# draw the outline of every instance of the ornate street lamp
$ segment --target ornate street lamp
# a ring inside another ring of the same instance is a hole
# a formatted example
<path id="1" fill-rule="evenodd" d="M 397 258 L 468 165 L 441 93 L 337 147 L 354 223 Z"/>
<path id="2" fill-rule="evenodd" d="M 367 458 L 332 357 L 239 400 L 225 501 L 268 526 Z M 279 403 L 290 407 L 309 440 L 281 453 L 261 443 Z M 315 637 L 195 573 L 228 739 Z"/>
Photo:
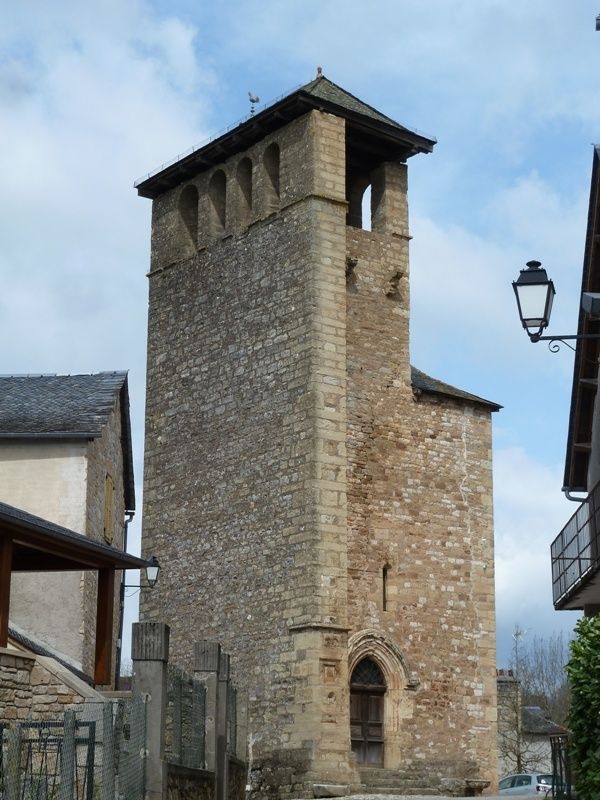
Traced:
<path id="1" fill-rule="evenodd" d="M 542 332 L 548 327 L 555 291 L 554 285 L 539 261 L 528 261 L 525 269 L 521 270 L 518 279 L 512 283 L 516 298 L 520 319 L 523 326 L 532 342 L 548 341 L 550 350 L 556 353 L 560 348 L 560 343 L 565 343 L 569 340 L 596 339 L 600 338 L 600 334 L 592 334 L 543 336 Z M 581 306 L 585 314 L 596 318 L 600 317 L 600 294 L 583 292 Z"/>
<path id="2" fill-rule="evenodd" d="M 128 588 L 148 588 L 153 589 L 157 582 L 160 570 L 160 565 L 157 558 L 153 554 L 143 569 L 145 573 L 146 581 L 146 587 L 140 584 L 136 585 L 130 585 L 123 583 L 121 585 L 121 590 L 123 591 Z"/>
<path id="3" fill-rule="evenodd" d="M 533 260 L 526 263 L 527 269 L 520 270 L 519 278 L 512 284 L 516 297 L 520 319 L 532 342 L 539 341 L 543 330 L 548 326 L 555 292 L 553 282 L 549 279 L 545 270 L 541 266 L 541 262 Z"/>
<path id="4" fill-rule="evenodd" d="M 146 581 L 149 588 L 153 588 L 157 582 L 160 570 L 160 565 L 157 558 L 153 555 L 150 559 L 148 565 L 145 569 L 146 575 Z"/>

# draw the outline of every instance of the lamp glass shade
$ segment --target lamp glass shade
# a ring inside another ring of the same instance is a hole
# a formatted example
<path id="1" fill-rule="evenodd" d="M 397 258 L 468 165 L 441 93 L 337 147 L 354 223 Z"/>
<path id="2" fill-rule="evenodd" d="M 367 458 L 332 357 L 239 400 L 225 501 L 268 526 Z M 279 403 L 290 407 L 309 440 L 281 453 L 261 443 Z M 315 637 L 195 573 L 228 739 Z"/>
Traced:
<path id="1" fill-rule="evenodd" d="M 146 580 L 150 588 L 154 587 L 158 579 L 160 568 L 159 562 L 155 556 L 152 556 L 148 566 L 145 568 L 146 574 Z"/>
<path id="2" fill-rule="evenodd" d="M 513 287 L 516 296 L 519 314 L 523 326 L 530 335 L 539 334 L 548 326 L 555 292 L 553 282 L 548 278 L 545 270 L 541 268 L 540 262 L 528 262 L 526 270 L 522 270 L 517 281 L 513 282 Z"/>

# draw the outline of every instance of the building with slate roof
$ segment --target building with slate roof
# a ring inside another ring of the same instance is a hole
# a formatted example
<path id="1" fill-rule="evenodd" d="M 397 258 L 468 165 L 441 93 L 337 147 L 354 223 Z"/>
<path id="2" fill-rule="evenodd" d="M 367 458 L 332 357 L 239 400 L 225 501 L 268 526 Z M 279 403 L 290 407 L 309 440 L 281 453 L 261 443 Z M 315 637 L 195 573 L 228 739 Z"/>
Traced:
<path id="1" fill-rule="evenodd" d="M 127 372 L 107 372 L 89 375 L 46 375 L 0 376 L 0 501 L 81 534 L 96 542 L 124 550 L 126 523 L 135 511 L 135 497 L 127 377 Z M 58 653 L 77 669 L 92 677 L 94 673 L 97 573 L 71 571 L 64 573 L 18 573 L 13 576 L 10 600 L 11 623 L 33 639 Z M 114 640 L 118 631 L 118 619 L 115 619 Z"/>
<path id="2" fill-rule="evenodd" d="M 387 117 L 319 74 L 316 79 L 136 184 L 139 194 L 153 200 L 149 312 L 143 550 L 156 555 L 164 568 L 160 585 L 141 599 L 141 619 L 169 622 L 174 658 L 195 667 L 195 641 L 219 641 L 230 655 L 233 676 L 248 703 L 250 792 L 259 798 L 331 796 L 356 788 L 473 794 L 497 782 L 495 638 L 491 455 L 491 416 L 500 406 L 411 369 L 409 354 L 410 297 L 408 243 L 407 160 L 433 151 L 435 141 Z M 363 198 L 370 187 L 370 224 L 363 224 Z"/>
<path id="3" fill-rule="evenodd" d="M 550 736 L 563 736 L 568 733 L 568 729 L 550 719 L 544 710 L 538 706 L 523 706 L 520 683 L 514 675 L 513 670 L 498 669 L 497 674 L 498 696 L 498 738 L 499 772 L 500 776 L 518 772 L 538 772 L 553 773 L 551 745 Z"/>

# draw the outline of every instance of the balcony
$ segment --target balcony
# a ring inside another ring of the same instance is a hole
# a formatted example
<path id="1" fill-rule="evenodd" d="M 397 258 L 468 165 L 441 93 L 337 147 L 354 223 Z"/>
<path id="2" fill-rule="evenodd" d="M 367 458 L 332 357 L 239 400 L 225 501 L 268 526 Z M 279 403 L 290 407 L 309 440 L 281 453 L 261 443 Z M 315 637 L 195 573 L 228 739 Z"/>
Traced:
<path id="1" fill-rule="evenodd" d="M 589 493 L 587 501 L 579 507 L 551 545 L 553 596 L 555 610 L 582 609 L 586 606 L 600 605 L 600 483 Z"/>

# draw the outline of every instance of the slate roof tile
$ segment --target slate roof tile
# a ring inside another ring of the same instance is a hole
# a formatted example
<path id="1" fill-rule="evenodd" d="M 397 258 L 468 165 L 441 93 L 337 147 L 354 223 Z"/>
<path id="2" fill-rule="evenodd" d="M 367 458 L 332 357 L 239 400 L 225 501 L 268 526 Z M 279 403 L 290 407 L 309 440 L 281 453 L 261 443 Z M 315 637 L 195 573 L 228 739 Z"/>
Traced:
<path id="1" fill-rule="evenodd" d="M 459 401 L 467 402 L 486 407 L 492 411 L 498 411 L 503 407 L 493 402 L 469 393 L 434 378 L 411 366 L 411 377 L 413 388 L 423 392 L 443 395 Z"/>
<path id="2" fill-rule="evenodd" d="M 71 375 L 0 375 L 0 439 L 59 438 L 82 438 L 87 439 L 99 437 L 116 405 L 117 399 L 121 397 L 121 435 L 124 465 L 124 487 L 126 508 L 132 512 L 135 508 L 135 492 L 127 375 L 126 370 L 93 374 Z"/>
<path id="3" fill-rule="evenodd" d="M 127 378 L 127 372 L 105 372 L 88 375 L 50 375 L 0 376 L 0 437 L 25 436 L 68 436 L 94 438 L 101 435 L 102 430 L 115 406 L 116 401 Z"/>

